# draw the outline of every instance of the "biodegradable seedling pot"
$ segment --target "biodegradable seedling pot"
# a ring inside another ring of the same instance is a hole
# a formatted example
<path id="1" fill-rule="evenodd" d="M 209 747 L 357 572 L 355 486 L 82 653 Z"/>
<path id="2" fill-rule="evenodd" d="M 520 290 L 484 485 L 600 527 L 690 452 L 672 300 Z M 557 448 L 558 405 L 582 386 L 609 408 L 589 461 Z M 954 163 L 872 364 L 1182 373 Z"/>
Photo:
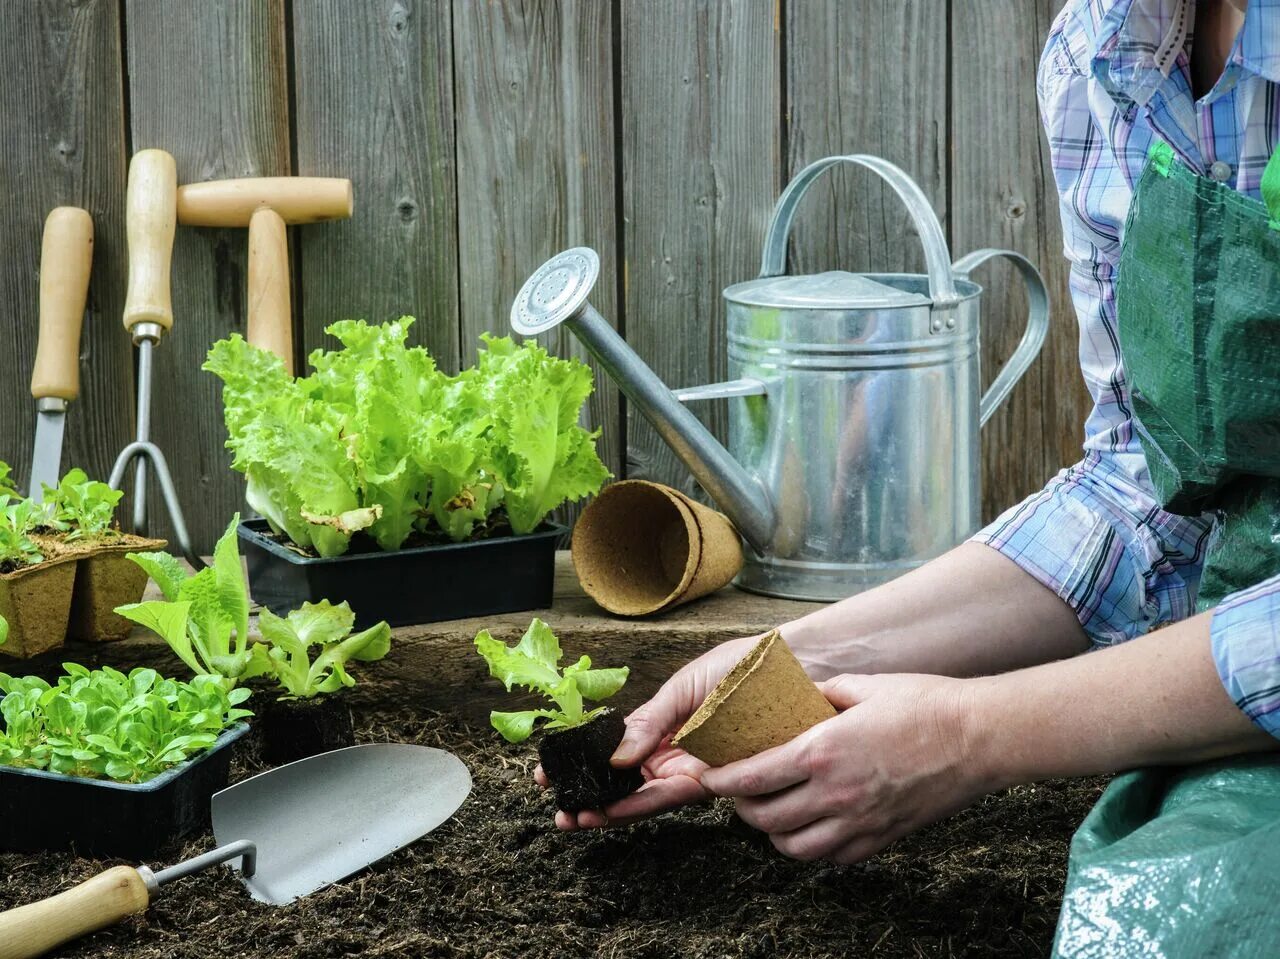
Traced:
<path id="1" fill-rule="evenodd" d="M 141 860 L 154 859 L 174 842 L 209 824 L 210 797 L 228 784 L 232 744 L 249 730 L 242 722 L 224 731 L 211 748 L 145 783 L 131 784 L 69 776 L 57 773 L 0 766 L 0 848 L 22 852 L 73 849 L 83 855 Z"/>
<path id="2" fill-rule="evenodd" d="M 626 730 L 622 714 L 607 707 L 601 714 L 583 725 L 544 733 L 539 745 L 539 759 L 549 782 L 554 789 L 558 808 L 567 812 L 600 809 L 634 792 L 644 784 L 643 775 L 638 767 L 618 769 L 610 765 L 610 758 L 620 743 Z"/>
<path id="3" fill-rule="evenodd" d="M 166 541 L 125 534 L 104 542 L 89 543 L 80 549 L 78 542 L 63 545 L 76 556 L 77 570 L 67 635 L 72 639 L 91 642 L 114 641 L 129 637 L 134 624 L 113 612 L 116 607 L 141 601 L 148 578 L 146 571 L 126 557 L 128 553 L 154 552 L 166 548 Z"/>
<path id="4" fill-rule="evenodd" d="M 548 522 L 534 533 L 389 551 L 358 552 L 331 558 L 308 557 L 274 539 L 265 520 L 243 521 L 237 529 L 248 570 L 250 593 L 256 602 L 281 616 L 307 602 L 348 602 L 356 615 L 355 629 L 363 629 L 385 620 L 390 626 L 418 624 L 551 607 L 556 545 L 567 528 Z"/>
<path id="5" fill-rule="evenodd" d="M 744 563 L 740 537 L 727 517 L 667 486 L 635 480 L 612 483 L 584 510 L 575 527 L 572 542 L 572 558 L 584 591 L 604 609 L 623 616 L 642 616 L 686 603 L 721 589 L 735 578 Z"/>
<path id="6" fill-rule="evenodd" d="M 774 630 L 762 638 L 750 652 L 718 683 L 704 702 L 673 739 L 673 743 L 713 767 L 741 760 L 789 741 L 809 728 L 836 715 L 836 711 L 806 674 L 778 631 Z"/>
<path id="7" fill-rule="evenodd" d="M 0 614 L 8 623 L 8 639 L 0 648 L 0 654 L 20 658 L 28 658 L 62 646 L 66 636 L 76 573 L 76 564 L 72 557 L 55 557 L 0 575 Z"/>
<path id="8" fill-rule="evenodd" d="M 351 711 L 339 694 L 329 694 L 301 700 L 284 700 L 262 697 L 260 703 L 255 699 L 258 732 L 261 738 L 263 760 L 271 765 L 279 766 L 320 753 L 355 745 Z"/>

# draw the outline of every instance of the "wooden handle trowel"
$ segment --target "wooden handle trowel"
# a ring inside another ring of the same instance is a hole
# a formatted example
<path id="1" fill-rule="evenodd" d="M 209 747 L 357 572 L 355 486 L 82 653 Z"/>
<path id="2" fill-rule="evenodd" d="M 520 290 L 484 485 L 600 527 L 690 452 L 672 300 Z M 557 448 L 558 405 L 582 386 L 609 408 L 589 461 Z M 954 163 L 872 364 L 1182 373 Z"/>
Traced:
<path id="1" fill-rule="evenodd" d="M 455 755 L 439 749 L 403 744 L 373 744 L 320 754 L 252 777 L 214 795 L 211 802 L 215 850 L 162 871 L 120 865 L 47 900 L 0 913 L 0 959 L 33 959 L 68 941 L 112 925 L 147 908 L 151 897 L 165 884 L 222 863 L 237 860 L 240 877 L 255 899 L 281 906 L 338 881 L 424 836 L 451 817 L 470 794 L 472 783 L 468 769 Z"/>
<path id="2" fill-rule="evenodd" d="M 87 211 L 76 207 L 59 207 L 48 213 L 43 230 L 40 271 L 39 331 L 37 351 L 31 382 L 31 392 L 37 403 L 37 421 L 31 470 L 27 492 L 37 502 L 42 501 L 44 485 L 56 486 L 59 480 L 66 411 L 69 403 L 79 395 L 79 346 L 92 260 L 94 235 L 92 219 Z"/>

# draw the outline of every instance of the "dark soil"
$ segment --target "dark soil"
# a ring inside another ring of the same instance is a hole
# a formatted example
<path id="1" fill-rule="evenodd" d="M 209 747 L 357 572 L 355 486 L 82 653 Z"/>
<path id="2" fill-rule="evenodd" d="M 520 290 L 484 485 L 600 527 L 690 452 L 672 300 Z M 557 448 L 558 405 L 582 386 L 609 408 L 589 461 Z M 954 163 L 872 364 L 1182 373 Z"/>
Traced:
<path id="1" fill-rule="evenodd" d="M 351 746 L 355 743 L 351 711 L 341 693 L 319 696 L 309 700 L 281 700 L 268 693 L 254 700 L 259 716 L 255 728 L 261 740 L 261 751 L 264 762 L 273 766 L 286 764 L 318 753 Z"/>
<path id="2" fill-rule="evenodd" d="M 622 739 L 626 728 L 622 713 L 612 709 L 606 709 L 595 718 L 582 726 L 543 733 L 539 745 L 539 758 L 555 795 L 558 808 L 571 812 L 602 808 L 634 792 L 645 783 L 639 768 L 615 769 L 609 761 Z"/>
<path id="3" fill-rule="evenodd" d="M 1064 879 L 1068 838 L 1101 791 L 1100 781 L 1056 782 L 1011 790 L 903 841 L 858 867 L 793 862 L 778 855 L 765 838 L 737 821 L 728 803 L 692 808 L 614 833 L 561 835 L 551 823 L 552 804 L 531 781 L 532 753 L 527 745 L 509 746 L 490 730 L 467 728 L 446 717 L 424 715 L 387 724 L 365 719 L 357 737 L 365 741 L 401 740 L 448 748 L 466 759 L 476 788 L 456 817 L 425 839 L 343 882 L 281 909 L 254 902 L 225 868 L 165 888 L 145 913 L 55 954 L 80 959 L 193 959 L 269 957 L 276 959 L 333 959 L 344 956 L 569 959 L 573 957 L 985 957 L 1044 956 L 1051 942 Z M 6 908 L 58 892 L 112 864 L 59 855 L 0 854 L 0 907 Z M 208 840 L 187 846 L 187 855 L 208 849 Z M 251 760 L 237 764 L 240 776 L 256 768 Z"/>

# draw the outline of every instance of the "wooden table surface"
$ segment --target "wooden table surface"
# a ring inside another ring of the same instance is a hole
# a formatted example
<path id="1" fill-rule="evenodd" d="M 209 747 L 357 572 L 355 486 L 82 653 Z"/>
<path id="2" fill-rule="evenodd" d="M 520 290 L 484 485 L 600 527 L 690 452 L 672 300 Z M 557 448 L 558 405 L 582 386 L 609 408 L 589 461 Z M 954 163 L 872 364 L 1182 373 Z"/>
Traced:
<path id="1" fill-rule="evenodd" d="M 474 637 L 481 628 L 513 644 L 536 615 L 555 629 L 569 662 L 586 653 L 597 666 L 629 666 L 633 674 L 618 703 L 629 706 L 652 694 L 676 668 L 724 640 L 765 631 L 815 609 L 821 605 L 763 597 L 730 587 L 665 613 L 641 619 L 622 619 L 602 610 L 582 592 L 567 551 L 558 552 L 553 603 L 550 609 L 500 614 L 470 619 L 396 628 L 390 654 L 378 664 L 355 663 L 351 670 L 358 683 L 350 692 L 354 702 L 383 709 L 410 702 L 432 708 L 455 710 L 480 721 L 494 708 L 519 708 L 525 697 L 506 694 L 471 645 Z M 125 641 L 102 644 L 73 644 L 26 662 L 1 658 L 0 671 L 56 674 L 62 662 L 71 661 L 90 666 L 106 664 L 125 669 L 138 665 L 152 666 L 171 676 L 186 676 L 187 670 L 159 637 L 139 628 Z M 149 598 L 160 598 L 152 583 Z"/>

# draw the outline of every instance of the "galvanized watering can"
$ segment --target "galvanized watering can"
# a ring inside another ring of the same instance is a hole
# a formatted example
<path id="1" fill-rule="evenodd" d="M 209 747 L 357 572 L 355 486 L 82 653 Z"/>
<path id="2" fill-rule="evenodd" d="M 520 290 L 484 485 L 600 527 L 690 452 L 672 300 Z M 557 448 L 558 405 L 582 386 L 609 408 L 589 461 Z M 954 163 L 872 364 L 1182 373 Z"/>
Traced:
<path id="1" fill-rule="evenodd" d="M 832 601 L 890 580 L 953 547 L 978 528 L 980 517 L 980 430 L 1038 354 L 1048 327 L 1048 296 L 1035 266 L 1014 251 L 979 250 L 952 264 L 941 226 L 918 186 L 900 169 L 877 157 L 853 155 L 822 159 L 803 169 L 780 196 L 766 235 L 760 277 L 726 288 L 729 382 L 671 392 L 586 300 L 598 275 L 598 256 L 587 247 L 568 250 L 549 260 L 528 279 L 512 306 L 511 325 L 522 335 L 536 335 L 563 323 L 580 339 L 628 399 L 652 424 L 737 527 L 750 550 L 736 585 L 754 592 L 797 599 Z M 863 166 L 884 177 L 905 204 L 923 244 L 928 275 L 827 273 L 805 276 L 785 275 L 786 244 L 795 210 L 807 189 L 824 172 L 841 162 Z M 979 397 L 980 288 L 969 273 L 994 256 L 1012 260 L 1025 281 L 1031 311 L 1021 344 L 984 395 Z M 728 450 L 682 403 L 715 398 L 730 402 Z"/>

